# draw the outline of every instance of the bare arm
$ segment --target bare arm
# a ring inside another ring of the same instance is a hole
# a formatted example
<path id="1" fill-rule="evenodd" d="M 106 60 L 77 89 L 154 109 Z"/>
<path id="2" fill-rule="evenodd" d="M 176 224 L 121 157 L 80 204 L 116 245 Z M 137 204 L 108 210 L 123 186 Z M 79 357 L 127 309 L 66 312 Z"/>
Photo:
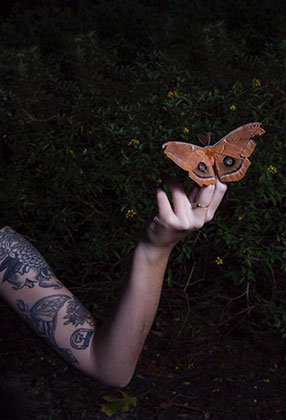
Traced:
<path id="1" fill-rule="evenodd" d="M 143 234 L 135 250 L 129 276 L 118 304 L 110 319 L 98 327 L 91 315 L 71 293 L 57 279 L 48 265 L 35 248 L 20 235 L 7 226 L 0 230 L 0 294 L 15 311 L 44 339 L 69 362 L 84 373 L 110 385 L 122 387 L 127 385 L 131 379 L 145 340 L 154 319 L 158 307 L 164 274 L 170 253 L 177 242 L 193 230 L 198 229 L 206 222 L 211 220 L 226 190 L 225 185 L 218 182 L 216 185 L 194 190 L 188 199 L 179 183 L 169 178 L 167 182 L 173 197 L 173 208 L 162 190 L 157 190 L 158 215 L 145 226 Z M 192 208 L 189 201 L 196 201 L 207 208 Z"/>

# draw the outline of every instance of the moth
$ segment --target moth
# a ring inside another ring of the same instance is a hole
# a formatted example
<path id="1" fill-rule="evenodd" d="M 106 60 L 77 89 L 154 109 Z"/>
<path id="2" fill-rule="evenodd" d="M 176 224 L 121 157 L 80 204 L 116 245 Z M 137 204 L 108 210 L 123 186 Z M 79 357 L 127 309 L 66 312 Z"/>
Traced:
<path id="1" fill-rule="evenodd" d="M 248 158 L 254 150 L 256 143 L 251 139 L 256 135 L 263 135 L 265 131 L 259 122 L 253 122 L 242 126 L 232 131 L 222 138 L 212 146 L 201 147 L 188 143 L 172 141 L 163 144 L 164 153 L 181 168 L 189 172 L 189 177 L 201 186 L 206 185 L 215 184 L 217 176 L 221 182 L 226 182 L 237 181 L 243 178 L 247 170 L 251 163 Z"/>

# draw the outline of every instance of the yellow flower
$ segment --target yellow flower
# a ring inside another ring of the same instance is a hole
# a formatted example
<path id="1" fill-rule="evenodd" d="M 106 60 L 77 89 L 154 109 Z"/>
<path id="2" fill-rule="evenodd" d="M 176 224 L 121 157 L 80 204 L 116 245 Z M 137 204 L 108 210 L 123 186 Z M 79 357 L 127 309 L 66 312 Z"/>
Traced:
<path id="1" fill-rule="evenodd" d="M 140 141 L 135 139 L 131 139 L 133 140 L 129 141 L 128 146 L 137 145 L 139 145 Z"/>
<path id="2" fill-rule="evenodd" d="M 243 86 L 241 82 L 240 81 L 236 81 L 233 85 L 233 89 L 240 88 L 244 87 Z"/>
<path id="3" fill-rule="evenodd" d="M 177 92 L 178 91 L 173 90 L 175 91 L 169 91 L 168 94 L 168 98 L 179 98 L 179 96 Z"/>
<path id="4" fill-rule="evenodd" d="M 210 28 L 206 27 L 205 27 L 201 30 L 205 32 L 210 32 Z"/>
<path id="5" fill-rule="evenodd" d="M 244 219 L 245 215 L 241 215 L 243 216 L 239 216 L 238 219 L 240 221 Z"/>
<path id="6" fill-rule="evenodd" d="M 252 81 L 255 87 L 260 87 L 261 85 L 261 81 L 259 79 L 255 78 L 252 80 Z"/>
<path id="7" fill-rule="evenodd" d="M 133 209 L 129 209 L 125 215 L 125 218 L 128 219 L 133 217 L 137 214 L 136 213 Z"/>
<path id="8" fill-rule="evenodd" d="M 19 52 L 18 54 L 17 52 L 17 57 L 24 57 L 24 53 Z"/>
<path id="9" fill-rule="evenodd" d="M 262 380 L 265 382 L 268 383 L 270 382 L 270 379 L 268 378 L 266 378 Z"/>
<path id="10" fill-rule="evenodd" d="M 74 37 L 74 42 L 81 42 L 82 39 L 80 37 L 76 37 L 75 39 Z"/>
<path id="11" fill-rule="evenodd" d="M 274 174 L 278 172 L 277 168 L 272 165 L 270 165 L 267 169 L 267 171 L 271 173 L 272 174 Z"/>
<path id="12" fill-rule="evenodd" d="M 85 155 L 86 153 L 87 155 L 88 150 L 85 148 L 82 153 Z"/>
<path id="13" fill-rule="evenodd" d="M 7 138 L 7 135 L 5 133 L 2 137 L 3 139 Z"/>
<path id="14" fill-rule="evenodd" d="M 68 147 L 66 147 L 66 153 L 68 154 L 72 154 L 70 155 L 75 156 L 75 152 L 71 149 Z"/>
<path id="15" fill-rule="evenodd" d="M 184 133 L 187 134 L 189 133 L 189 129 L 188 128 L 184 128 Z"/>
<path id="16" fill-rule="evenodd" d="M 218 257 L 217 257 L 215 261 L 217 265 L 222 265 L 223 263 L 223 262 L 222 258 Z"/>
<path id="17" fill-rule="evenodd" d="M 235 105 L 231 105 L 229 108 L 230 110 L 235 111 L 236 110 L 236 106 Z"/>

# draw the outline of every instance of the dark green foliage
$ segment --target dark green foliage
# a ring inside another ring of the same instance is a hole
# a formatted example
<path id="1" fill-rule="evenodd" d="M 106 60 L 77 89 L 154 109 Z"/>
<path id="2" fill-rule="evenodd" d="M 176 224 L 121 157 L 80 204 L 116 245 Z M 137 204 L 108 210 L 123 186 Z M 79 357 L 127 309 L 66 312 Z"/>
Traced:
<path id="1" fill-rule="evenodd" d="M 167 171 L 181 180 L 188 192 L 193 185 L 187 175 L 162 154 L 161 145 L 170 139 L 197 143 L 197 134 L 211 131 L 213 142 L 240 125 L 253 121 L 261 121 L 267 133 L 256 140 L 257 146 L 251 158 L 252 164 L 243 180 L 229 185 L 228 192 L 214 220 L 198 234 L 194 234 L 178 245 L 172 254 L 167 275 L 169 287 L 184 289 L 194 263 L 195 269 L 191 282 L 203 279 L 191 293 L 201 293 L 208 288 L 239 296 L 245 291 L 244 308 L 250 307 L 262 315 L 261 319 L 285 332 L 286 188 L 284 162 L 286 153 L 285 138 L 286 83 L 285 79 L 286 27 L 282 1 L 273 8 L 268 1 L 254 2 L 168 1 L 166 13 L 143 2 L 121 1 L 79 2 L 78 13 L 69 9 L 45 8 L 17 13 L 17 7 L 10 18 L 1 23 L 0 76 L 1 166 L 0 179 L 2 212 L 12 227 L 36 241 L 35 245 L 45 256 L 61 280 L 91 302 L 95 301 L 108 308 L 127 276 L 132 251 L 138 239 L 142 223 L 156 212 L 154 194 L 161 171 Z"/>

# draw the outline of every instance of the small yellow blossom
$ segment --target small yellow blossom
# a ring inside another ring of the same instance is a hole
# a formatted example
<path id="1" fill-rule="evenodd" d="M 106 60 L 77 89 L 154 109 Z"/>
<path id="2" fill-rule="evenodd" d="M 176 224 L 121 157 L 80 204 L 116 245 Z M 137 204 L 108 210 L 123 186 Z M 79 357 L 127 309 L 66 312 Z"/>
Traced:
<path id="1" fill-rule="evenodd" d="M 128 146 L 137 145 L 139 145 L 140 141 L 135 139 L 131 139 L 133 140 L 129 141 Z"/>
<path id="2" fill-rule="evenodd" d="M 236 81 L 233 85 L 233 89 L 240 88 L 244 87 L 243 86 L 241 82 L 240 81 Z"/>
<path id="3" fill-rule="evenodd" d="M 185 127 L 184 129 L 184 133 L 187 134 L 189 133 L 189 129 Z"/>
<path id="4" fill-rule="evenodd" d="M 87 155 L 88 150 L 85 148 L 82 153 L 85 155 L 86 153 Z"/>
<path id="5" fill-rule="evenodd" d="M 133 209 L 129 209 L 125 215 L 125 218 L 128 219 L 133 217 L 137 214 L 136 213 Z"/>
<path id="6" fill-rule="evenodd" d="M 178 91 L 173 90 L 175 91 L 169 91 L 168 94 L 168 98 L 179 98 L 179 96 L 177 92 Z"/>
<path id="7" fill-rule="evenodd" d="M 157 181 L 160 185 L 162 183 L 162 179 L 160 178 L 159 177 Z"/>
<path id="8" fill-rule="evenodd" d="M 267 171 L 271 173 L 272 174 L 274 174 L 278 172 L 277 168 L 275 166 L 271 165 L 267 168 Z"/>
<path id="9" fill-rule="evenodd" d="M 238 219 L 240 221 L 244 219 L 245 217 L 245 215 L 241 215 L 243 216 L 239 216 Z"/>
<path id="10" fill-rule="evenodd" d="M 205 32 L 210 32 L 210 28 L 206 27 L 205 27 L 201 30 Z"/>
<path id="11" fill-rule="evenodd" d="M 8 116 L 11 117 L 12 115 L 11 111 L 10 113 L 9 111 Z"/>
<path id="12" fill-rule="evenodd" d="M 75 39 L 74 37 L 74 42 L 81 42 L 82 39 L 80 37 L 76 37 Z"/>
<path id="13" fill-rule="evenodd" d="M 266 383 L 269 383 L 270 381 L 270 379 L 268 378 L 266 378 L 262 380 Z"/>
<path id="14" fill-rule="evenodd" d="M 72 154 L 70 155 L 75 156 L 75 152 L 71 149 L 68 147 L 67 146 L 66 151 L 67 154 Z"/>
<path id="15" fill-rule="evenodd" d="M 24 57 L 24 53 L 19 52 L 18 54 L 17 52 L 17 57 Z"/>
<path id="16" fill-rule="evenodd" d="M 222 265 L 223 263 L 223 262 L 222 258 L 218 257 L 217 257 L 215 261 L 217 265 Z"/>
<path id="17" fill-rule="evenodd" d="M 235 111 L 236 110 L 236 106 L 235 105 L 231 105 L 229 108 L 230 110 Z"/>
<path id="18" fill-rule="evenodd" d="M 5 134 L 1 137 L 4 139 L 8 136 Z"/>
<path id="19" fill-rule="evenodd" d="M 259 79 L 255 78 L 252 80 L 252 81 L 255 87 L 260 87 L 261 85 L 261 81 Z"/>

